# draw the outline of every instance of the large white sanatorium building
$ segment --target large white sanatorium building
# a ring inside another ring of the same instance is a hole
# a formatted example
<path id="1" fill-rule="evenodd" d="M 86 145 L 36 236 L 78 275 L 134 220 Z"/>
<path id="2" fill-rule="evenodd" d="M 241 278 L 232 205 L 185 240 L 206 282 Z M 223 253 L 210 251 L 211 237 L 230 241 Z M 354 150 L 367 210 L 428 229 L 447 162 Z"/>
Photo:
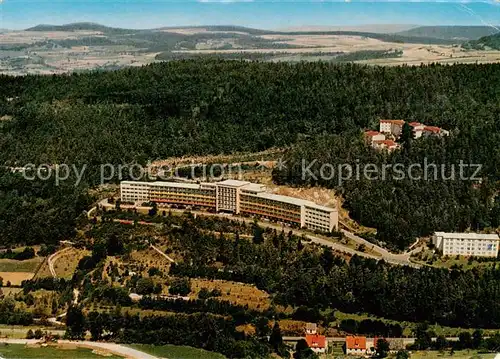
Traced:
<path id="1" fill-rule="evenodd" d="M 434 246 L 444 255 L 480 256 L 489 257 L 496 257 L 498 256 L 500 237 L 496 234 L 461 233 L 455 233 L 435 232 L 432 238 Z"/>
<path id="2" fill-rule="evenodd" d="M 338 209 L 318 205 L 313 202 L 292 197 L 273 194 L 266 191 L 265 186 L 244 181 L 232 180 L 226 180 L 221 182 L 211 183 L 145 182 L 127 181 L 121 182 L 121 198 L 123 202 L 149 201 L 159 203 L 196 207 L 219 212 L 227 212 L 266 218 L 280 222 L 298 225 L 303 228 L 328 232 L 338 228 Z"/>

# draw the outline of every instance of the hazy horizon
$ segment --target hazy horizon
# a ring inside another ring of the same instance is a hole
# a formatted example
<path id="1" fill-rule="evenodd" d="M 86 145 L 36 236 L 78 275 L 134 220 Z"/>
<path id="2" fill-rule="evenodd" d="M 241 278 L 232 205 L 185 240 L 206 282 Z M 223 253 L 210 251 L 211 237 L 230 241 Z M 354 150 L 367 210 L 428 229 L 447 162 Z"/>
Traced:
<path id="1" fill-rule="evenodd" d="M 4 29 L 21 30 L 41 24 L 59 25 L 80 22 L 91 22 L 113 27 L 144 29 L 167 27 L 222 25 L 231 25 L 273 30 L 302 27 L 323 27 L 376 26 L 393 24 L 419 26 L 446 25 L 491 26 L 497 28 L 500 21 L 500 2 L 476 2 L 466 3 L 454 1 L 438 2 L 390 2 L 384 1 L 370 2 L 278 1 L 270 2 L 261 0 L 249 1 L 212 1 L 208 0 L 179 2 L 175 1 L 160 1 L 156 0 L 145 2 L 125 0 L 81 1 L 15 0 L 0 0 L 0 28 Z"/>

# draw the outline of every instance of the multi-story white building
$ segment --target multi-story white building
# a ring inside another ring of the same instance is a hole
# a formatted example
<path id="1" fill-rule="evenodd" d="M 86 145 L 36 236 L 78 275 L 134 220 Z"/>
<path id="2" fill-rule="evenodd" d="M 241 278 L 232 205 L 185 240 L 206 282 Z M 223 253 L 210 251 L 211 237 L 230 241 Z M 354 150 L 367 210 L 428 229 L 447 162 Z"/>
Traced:
<path id="1" fill-rule="evenodd" d="M 149 201 L 151 197 L 150 191 L 151 187 L 152 187 L 150 183 L 140 182 L 121 182 L 121 200 L 124 202 L 147 201 Z"/>
<path id="2" fill-rule="evenodd" d="M 238 214 L 240 211 L 240 188 L 248 184 L 248 182 L 235 180 L 225 180 L 216 184 L 217 191 L 216 194 L 217 211 L 226 211 L 236 213 Z"/>
<path id="3" fill-rule="evenodd" d="M 497 257 L 500 243 L 500 237 L 496 234 L 463 233 L 455 233 L 435 232 L 432 238 L 432 241 L 437 250 L 438 250 L 444 255 L 478 256 L 491 257 Z"/>
<path id="4" fill-rule="evenodd" d="M 402 129 L 405 122 L 404 120 L 380 120 L 379 127 L 379 132 L 384 133 L 389 133 L 395 136 L 396 138 L 399 137 L 402 132 Z"/>
<path id="5" fill-rule="evenodd" d="M 319 205 L 313 202 L 292 197 L 273 194 L 267 192 L 264 186 L 244 181 L 229 180 L 215 183 L 189 183 L 167 182 L 141 182 L 125 181 L 121 182 L 121 201 L 126 202 L 146 202 L 150 201 L 160 203 L 193 207 L 199 207 L 208 210 L 261 217 L 288 224 L 297 225 L 303 228 L 328 232 L 338 228 L 338 209 Z"/>

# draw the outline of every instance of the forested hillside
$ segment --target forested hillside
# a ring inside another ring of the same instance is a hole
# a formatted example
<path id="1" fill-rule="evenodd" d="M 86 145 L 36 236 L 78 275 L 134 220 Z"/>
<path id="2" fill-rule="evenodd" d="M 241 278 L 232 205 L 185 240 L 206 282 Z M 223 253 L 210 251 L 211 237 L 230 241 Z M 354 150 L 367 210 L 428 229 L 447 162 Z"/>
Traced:
<path id="1" fill-rule="evenodd" d="M 19 244 L 31 244 L 38 243 L 53 244 L 61 240 L 70 238 L 74 236 L 77 219 L 92 202 L 83 188 L 76 188 L 69 183 L 56 187 L 52 181 L 28 181 L 22 178 L 20 174 L 12 174 L 0 168 L 0 237 L 2 246 L 9 246 Z"/>
<path id="2" fill-rule="evenodd" d="M 387 161 L 418 161 L 427 156 L 445 163 L 455 163 L 460 160 L 484 164 L 482 174 L 485 179 L 482 183 L 426 182 L 400 184 L 377 181 L 344 184 L 341 189 L 355 218 L 378 228 L 380 239 L 402 248 L 416 236 L 437 229 L 475 229 L 497 224 L 498 201 L 493 200 L 499 174 L 500 83 L 492 80 L 500 77 L 500 64 L 474 65 L 399 67 L 390 68 L 352 65 L 335 65 L 323 63 L 277 64 L 228 61 L 200 60 L 170 62 L 112 72 L 52 76 L 0 77 L 0 115 L 10 115 L 13 119 L 0 122 L 0 163 L 11 166 L 29 163 L 65 163 L 89 166 L 87 182 L 98 183 L 95 169 L 102 163 L 130 163 L 191 154 L 215 154 L 239 151 L 257 151 L 272 147 L 286 147 L 300 142 L 289 155 L 294 158 L 304 155 L 334 162 L 344 158 L 350 162 L 359 153 L 361 161 L 374 157 L 377 163 Z M 453 132 L 449 139 L 414 142 L 408 151 L 388 157 L 377 156 L 359 144 L 360 129 L 377 127 L 379 118 L 400 118 L 440 126 Z M 303 184 L 292 171 L 276 178 L 282 182 Z M 334 183 L 308 183 L 334 187 Z"/>
<path id="3" fill-rule="evenodd" d="M 471 49 L 485 50 L 490 49 L 495 50 L 499 50 L 500 48 L 500 33 L 497 33 L 492 35 L 488 36 L 481 37 L 480 39 L 476 40 L 470 41 L 464 44 L 463 47 Z"/>
<path id="4" fill-rule="evenodd" d="M 285 157 L 288 167 L 274 172 L 274 178 L 277 183 L 303 186 L 318 185 L 334 188 L 346 199 L 344 205 L 350 212 L 351 216 L 363 224 L 377 228 L 377 238 L 391 247 L 401 249 L 409 245 L 418 237 L 430 235 L 435 231 L 453 231 L 482 230 L 488 227 L 500 227 L 500 198 L 498 194 L 498 180 L 500 173 L 498 168 L 500 129 L 498 119 L 499 111 L 491 111 L 491 119 L 485 123 L 471 123 L 471 129 L 455 133 L 449 138 L 431 138 L 410 141 L 408 148 L 391 154 L 377 153 L 366 145 L 360 133 L 337 135 L 326 135 L 298 143 Z M 336 169 L 347 164 L 353 168 L 374 165 L 377 170 L 389 166 L 384 179 L 381 171 L 369 178 L 362 173 L 358 178 L 342 179 L 348 172 L 337 171 L 333 178 L 321 178 L 320 169 L 324 163 L 331 164 Z M 476 168 L 464 169 L 464 181 L 459 174 L 460 162 L 483 165 L 477 177 L 483 180 L 469 180 Z M 309 169 L 314 175 L 303 177 L 304 172 L 303 159 L 308 164 L 315 163 Z M 423 166 L 412 173 L 413 178 L 409 178 L 407 170 L 413 163 Z M 405 167 L 404 179 L 395 171 L 397 164 Z M 425 163 L 437 165 L 436 169 L 428 167 L 426 180 Z"/>
<path id="5" fill-rule="evenodd" d="M 0 77 L 0 113 L 14 116 L 12 121 L 3 121 L 1 126 L 0 163 L 29 162 L 84 162 L 89 163 L 142 161 L 186 154 L 260 150 L 274 146 L 287 146 L 302 137 L 330 133 L 341 133 L 350 130 L 376 126 L 379 118 L 402 118 L 429 123 L 449 129 L 469 130 L 471 124 L 482 128 L 497 118 L 499 84 L 490 80 L 499 77 L 500 65 L 468 65 L 382 68 L 365 66 L 304 63 L 295 65 L 215 61 L 182 61 L 151 65 L 140 69 L 134 68 L 113 72 L 58 76 Z"/>

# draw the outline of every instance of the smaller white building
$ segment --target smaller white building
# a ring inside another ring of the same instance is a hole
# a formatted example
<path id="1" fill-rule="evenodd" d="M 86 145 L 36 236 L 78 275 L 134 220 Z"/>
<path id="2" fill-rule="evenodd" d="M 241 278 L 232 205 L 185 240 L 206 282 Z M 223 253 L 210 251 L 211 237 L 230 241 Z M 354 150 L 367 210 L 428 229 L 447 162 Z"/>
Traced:
<path id="1" fill-rule="evenodd" d="M 499 249 L 500 241 L 498 234 L 461 233 L 457 233 L 435 232 L 432 238 L 432 242 L 436 248 L 438 250 L 444 255 L 478 256 L 487 257 L 497 257 Z"/>

